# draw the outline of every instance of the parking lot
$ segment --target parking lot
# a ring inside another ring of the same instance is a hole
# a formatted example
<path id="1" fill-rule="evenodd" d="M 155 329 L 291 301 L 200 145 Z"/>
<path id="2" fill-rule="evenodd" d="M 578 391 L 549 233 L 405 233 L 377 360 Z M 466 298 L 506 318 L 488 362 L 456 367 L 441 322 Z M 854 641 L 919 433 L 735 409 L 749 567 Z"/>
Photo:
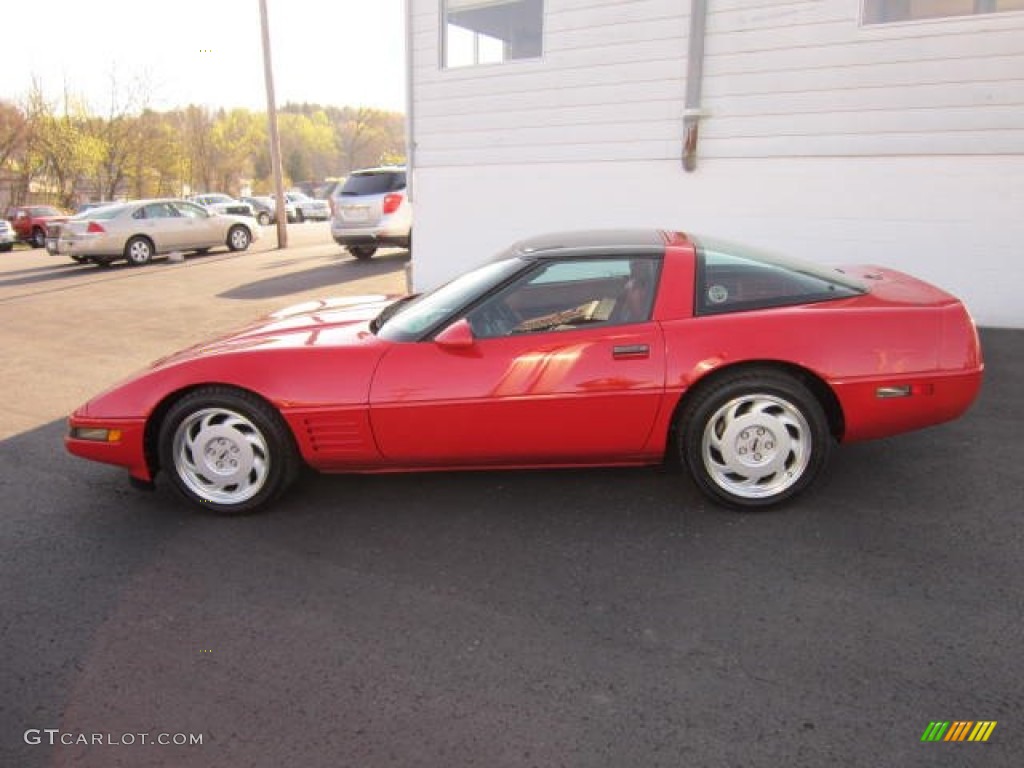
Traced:
<path id="1" fill-rule="evenodd" d="M 398 249 L 359 263 L 332 244 L 325 224 L 291 227 L 292 248 L 275 251 L 273 230 L 250 252 L 100 270 L 29 250 L 0 255 L 0 342 L 4 351 L 0 421 L 0 542 L 0 766 L 353 766 L 1011 766 L 1024 749 L 1024 527 L 1021 522 L 1024 332 L 984 330 L 987 376 L 981 399 L 964 419 L 928 431 L 839 449 L 823 483 L 782 510 L 742 515 L 711 506 L 679 472 L 653 469 L 308 477 L 268 514 L 236 519 L 209 517 L 184 506 L 162 482 L 153 494 L 130 489 L 123 471 L 66 456 L 61 443 L 67 411 L 148 361 L 285 305 L 324 295 L 402 292 L 410 255 Z M 934 720 L 998 721 L 987 743 L 921 743 L 923 730 Z M 202 735 L 202 744 L 153 744 L 159 734 Z M 26 731 L 59 730 L 57 744 L 33 743 Z"/>

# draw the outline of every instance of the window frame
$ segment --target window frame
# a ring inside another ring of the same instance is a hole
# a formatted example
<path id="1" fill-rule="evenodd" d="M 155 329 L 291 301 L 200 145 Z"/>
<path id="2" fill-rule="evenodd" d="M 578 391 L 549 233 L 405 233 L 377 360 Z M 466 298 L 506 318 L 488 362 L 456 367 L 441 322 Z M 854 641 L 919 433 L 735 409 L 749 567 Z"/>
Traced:
<path id="1" fill-rule="evenodd" d="M 535 61 L 544 58 L 545 18 L 545 0 L 508 0 L 507 5 L 521 5 L 525 8 L 529 4 L 535 2 L 539 4 L 539 11 L 537 17 L 537 25 L 538 49 L 536 53 L 514 56 L 510 54 L 512 41 L 483 34 L 480 30 L 473 30 L 449 22 L 449 0 L 439 0 L 439 66 L 441 70 L 462 70 L 481 67 L 506 65 L 513 62 Z M 473 60 L 452 64 L 450 55 L 449 32 L 452 25 L 473 34 Z M 502 43 L 502 57 L 494 60 L 480 58 L 480 36 Z"/>
<path id="2" fill-rule="evenodd" d="M 1017 8 L 992 8 L 988 10 L 978 10 L 979 4 L 987 2 L 996 4 L 1001 0 L 971 0 L 975 10 L 961 12 L 941 13 L 933 15 L 913 15 L 914 11 L 911 7 L 907 8 L 905 14 L 895 18 L 883 18 L 873 19 L 874 16 L 885 17 L 886 13 L 885 3 L 893 0 L 861 0 L 860 7 L 860 22 L 862 27 L 868 28 L 879 27 L 897 24 L 916 24 L 956 20 L 984 18 L 1006 13 L 1024 13 L 1024 2 Z"/>

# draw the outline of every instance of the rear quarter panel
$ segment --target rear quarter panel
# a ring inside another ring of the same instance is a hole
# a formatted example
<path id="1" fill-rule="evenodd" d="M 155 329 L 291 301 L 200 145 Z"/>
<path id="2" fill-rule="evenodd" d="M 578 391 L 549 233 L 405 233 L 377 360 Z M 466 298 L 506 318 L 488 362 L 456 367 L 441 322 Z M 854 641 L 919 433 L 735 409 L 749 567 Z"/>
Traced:
<path id="1" fill-rule="evenodd" d="M 975 397 L 980 380 L 980 357 L 965 331 L 952 333 L 947 326 L 963 327 L 962 320 L 946 318 L 956 307 L 878 307 L 857 298 L 816 304 L 676 320 L 664 324 L 669 364 L 667 383 L 669 392 L 682 394 L 707 377 L 732 366 L 755 363 L 778 363 L 799 367 L 824 381 L 836 396 L 842 412 L 842 440 L 848 442 L 891 435 L 939 423 L 960 415 Z M 878 398 L 878 387 L 911 386 L 912 394 L 906 398 Z"/>

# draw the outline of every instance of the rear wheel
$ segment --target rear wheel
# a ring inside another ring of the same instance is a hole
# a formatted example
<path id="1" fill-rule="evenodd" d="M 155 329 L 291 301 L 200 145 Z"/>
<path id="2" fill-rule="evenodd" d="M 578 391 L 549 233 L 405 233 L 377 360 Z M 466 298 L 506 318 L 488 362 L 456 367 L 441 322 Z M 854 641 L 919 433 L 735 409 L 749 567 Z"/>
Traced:
<path id="1" fill-rule="evenodd" d="M 158 441 L 161 466 L 168 472 L 175 487 L 184 497 L 215 513 L 229 515 L 253 512 L 277 498 L 296 478 L 301 463 L 291 435 L 279 413 L 262 399 L 248 392 L 227 387 L 211 386 L 192 391 L 172 406 L 161 425 Z"/>
<path id="2" fill-rule="evenodd" d="M 236 225 L 229 230 L 227 244 L 231 251 L 243 251 L 247 249 L 251 241 L 251 236 L 248 230 L 243 225 Z"/>
<path id="3" fill-rule="evenodd" d="M 357 259 L 363 260 L 370 259 L 375 253 L 377 249 L 375 246 L 348 246 L 347 249 L 351 255 Z"/>
<path id="4" fill-rule="evenodd" d="M 823 408 L 813 394 L 796 378 L 785 373 L 764 369 L 726 374 L 696 391 L 681 413 L 678 428 L 681 457 L 704 494 L 731 506 L 746 508 L 766 507 L 796 495 L 814 481 L 826 464 L 833 442 Z"/>
<path id="5" fill-rule="evenodd" d="M 257 219 L 258 223 L 262 226 L 266 226 L 270 224 L 271 218 L 268 212 L 263 211 L 258 214 Z"/>
<path id="6" fill-rule="evenodd" d="M 125 258 L 130 266 L 141 266 L 146 264 L 152 259 L 153 253 L 153 243 L 144 237 L 137 236 L 130 239 L 126 244 L 124 254 Z"/>

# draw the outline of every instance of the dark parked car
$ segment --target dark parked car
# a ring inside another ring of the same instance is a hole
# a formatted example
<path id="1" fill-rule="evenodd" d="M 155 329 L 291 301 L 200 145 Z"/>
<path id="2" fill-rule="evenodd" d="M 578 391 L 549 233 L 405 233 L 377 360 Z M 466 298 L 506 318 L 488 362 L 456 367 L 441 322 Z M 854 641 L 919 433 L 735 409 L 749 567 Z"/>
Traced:
<path id="1" fill-rule="evenodd" d="M 239 199 L 251 206 L 254 212 L 258 223 L 264 226 L 268 225 L 277 221 L 277 209 L 275 197 L 270 196 L 245 196 Z M 285 208 L 286 210 L 286 221 L 291 222 L 296 221 L 296 210 L 294 205 L 286 200 Z"/>

